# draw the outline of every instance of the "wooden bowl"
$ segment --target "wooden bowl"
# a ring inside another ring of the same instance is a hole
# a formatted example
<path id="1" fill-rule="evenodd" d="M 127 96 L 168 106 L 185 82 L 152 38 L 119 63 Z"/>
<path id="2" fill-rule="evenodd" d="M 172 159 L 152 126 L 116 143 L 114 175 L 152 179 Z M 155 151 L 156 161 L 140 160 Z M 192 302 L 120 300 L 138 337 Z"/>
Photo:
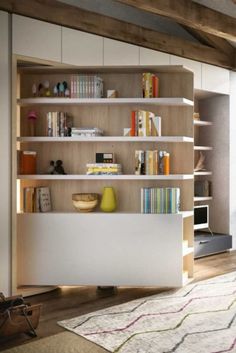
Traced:
<path id="1" fill-rule="evenodd" d="M 98 203 L 99 194 L 93 193 L 80 193 L 76 194 L 72 194 L 72 201 L 74 206 L 77 211 L 82 212 L 90 212 L 94 209 L 95 209 Z"/>

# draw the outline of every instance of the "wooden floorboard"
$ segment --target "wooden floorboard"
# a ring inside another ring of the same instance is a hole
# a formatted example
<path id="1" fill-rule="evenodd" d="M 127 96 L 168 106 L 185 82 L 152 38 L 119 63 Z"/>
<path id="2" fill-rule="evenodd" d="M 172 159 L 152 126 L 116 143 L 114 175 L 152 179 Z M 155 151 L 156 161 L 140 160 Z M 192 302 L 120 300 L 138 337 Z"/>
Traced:
<path id="1" fill-rule="evenodd" d="M 43 308 L 39 326 L 37 330 L 38 339 L 45 337 L 64 331 L 64 329 L 57 325 L 57 321 L 70 318 L 108 307 L 126 302 L 138 298 L 156 294 L 161 292 L 166 289 L 160 288 L 118 288 L 113 292 L 98 292 L 96 287 L 65 287 L 58 288 L 51 292 L 30 297 L 26 300 L 32 303 L 43 303 Z M 195 261 L 195 281 L 199 281 L 229 272 L 236 271 L 236 251 L 232 251 L 199 259 Z M 5 339 L 0 339 L 0 351 L 26 342 L 32 340 L 25 335 L 21 334 L 16 336 Z"/>

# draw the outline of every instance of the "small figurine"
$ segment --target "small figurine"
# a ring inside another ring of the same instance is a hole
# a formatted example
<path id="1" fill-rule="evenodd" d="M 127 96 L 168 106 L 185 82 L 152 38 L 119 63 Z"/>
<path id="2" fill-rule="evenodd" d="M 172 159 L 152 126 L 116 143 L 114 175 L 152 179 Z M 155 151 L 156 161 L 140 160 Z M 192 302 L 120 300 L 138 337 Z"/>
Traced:
<path id="1" fill-rule="evenodd" d="M 56 98 L 58 95 L 58 89 L 56 84 L 53 89 L 53 94 Z"/>
<path id="2" fill-rule="evenodd" d="M 48 170 L 48 174 L 54 174 L 55 164 L 56 163 L 52 160 L 51 159 L 50 164 Z"/>
<path id="3" fill-rule="evenodd" d="M 37 95 L 37 87 L 35 83 L 32 85 L 32 91 L 33 97 L 36 97 Z"/>
<path id="4" fill-rule="evenodd" d="M 62 97 L 64 96 L 64 85 L 65 84 L 61 83 L 59 85 L 59 96 Z"/>
<path id="5" fill-rule="evenodd" d="M 35 136 L 36 134 L 36 125 L 37 115 L 35 111 L 29 111 L 28 115 L 27 115 L 29 130 L 29 136 Z"/>
<path id="6" fill-rule="evenodd" d="M 67 88 L 66 87 L 65 93 L 65 97 L 68 97 L 66 98 L 70 97 L 70 90 Z"/>
<path id="7" fill-rule="evenodd" d="M 57 160 L 56 163 L 54 170 L 54 174 L 61 174 L 65 175 L 66 174 L 63 167 L 63 162 L 61 160 Z"/>
<path id="8" fill-rule="evenodd" d="M 43 86 L 44 84 L 44 90 L 45 88 L 44 92 L 46 97 L 50 97 L 51 95 L 50 88 L 50 84 L 48 80 L 45 80 Z"/>
<path id="9" fill-rule="evenodd" d="M 38 96 L 41 97 L 44 95 L 44 87 L 42 83 L 41 82 L 38 86 Z"/>

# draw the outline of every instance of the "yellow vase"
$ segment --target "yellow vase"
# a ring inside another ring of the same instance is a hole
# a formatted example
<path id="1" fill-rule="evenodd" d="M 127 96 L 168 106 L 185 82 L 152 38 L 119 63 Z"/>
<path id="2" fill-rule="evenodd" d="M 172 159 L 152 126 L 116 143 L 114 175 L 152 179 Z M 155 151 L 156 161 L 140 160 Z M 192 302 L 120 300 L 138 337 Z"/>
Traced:
<path id="1" fill-rule="evenodd" d="M 116 198 L 114 190 L 112 187 L 104 187 L 103 191 L 102 198 L 100 206 L 100 209 L 104 212 L 111 212 L 115 211 L 116 207 Z"/>

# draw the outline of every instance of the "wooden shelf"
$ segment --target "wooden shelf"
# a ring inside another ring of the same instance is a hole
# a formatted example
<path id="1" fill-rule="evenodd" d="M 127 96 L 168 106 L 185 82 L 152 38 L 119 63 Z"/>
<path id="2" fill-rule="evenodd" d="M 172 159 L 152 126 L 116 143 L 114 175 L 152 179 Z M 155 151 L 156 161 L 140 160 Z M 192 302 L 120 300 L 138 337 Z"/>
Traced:
<path id="1" fill-rule="evenodd" d="M 102 104 L 106 105 L 119 104 L 117 105 L 124 104 L 132 104 L 145 105 L 145 104 L 178 106 L 193 106 L 193 101 L 185 98 L 170 98 L 166 97 L 160 98 L 62 98 L 57 97 L 53 98 L 48 98 L 40 97 L 38 98 L 25 98 L 17 100 L 17 104 L 21 106 L 34 105 L 56 105 L 60 104 L 67 105 L 84 105 L 82 104 L 91 105 L 95 104 L 99 105 Z"/>
<path id="2" fill-rule="evenodd" d="M 86 213 L 89 215 L 105 215 L 108 217 L 112 216 L 110 215 L 115 215 L 115 217 L 118 217 L 124 215 L 128 215 L 132 216 L 137 214 L 141 217 L 147 217 L 151 216 L 156 215 L 159 217 L 161 216 L 166 217 L 176 216 L 177 215 L 183 217 L 181 218 L 186 218 L 191 217 L 194 215 L 194 211 L 181 211 L 177 213 L 171 214 L 149 214 L 130 212 L 120 212 L 108 213 L 100 212 L 94 211 L 96 212 Z M 17 213 L 17 215 L 39 215 L 37 216 L 42 217 L 45 215 L 72 215 L 77 214 L 79 218 L 80 215 L 84 215 L 84 213 L 79 213 L 75 211 L 73 212 L 63 212 L 53 211 L 51 212 L 47 212 L 43 213 L 39 212 L 34 212 L 30 213 L 22 212 Z"/>
<path id="3" fill-rule="evenodd" d="M 194 202 L 209 201 L 213 199 L 213 198 L 209 196 L 207 197 L 194 197 Z"/>
<path id="4" fill-rule="evenodd" d="M 37 175 L 19 175 L 18 174 L 17 179 L 24 180 L 186 180 L 193 179 L 193 174 L 180 174 L 160 175 L 132 175 L 134 174 L 128 175 L 79 175 L 75 174 L 59 175 L 55 175 L 39 174 Z"/>
<path id="5" fill-rule="evenodd" d="M 17 141 L 22 142 L 78 142 L 157 142 L 182 143 L 184 142 L 193 143 L 193 138 L 189 137 L 181 136 L 159 136 L 161 137 L 155 136 L 140 137 L 132 136 L 107 136 L 85 137 L 48 137 L 41 136 L 37 137 L 17 137 Z"/>
<path id="6" fill-rule="evenodd" d="M 202 151 L 206 151 L 211 150 L 214 148 L 207 146 L 194 146 L 194 150 L 197 151 L 197 150 Z"/>
<path id="7" fill-rule="evenodd" d="M 208 121 L 194 120 L 194 126 L 211 126 L 212 124 L 213 123 Z"/>
<path id="8" fill-rule="evenodd" d="M 194 176 L 208 175 L 212 175 L 212 172 L 210 171 L 197 171 L 199 172 L 194 172 Z"/>

